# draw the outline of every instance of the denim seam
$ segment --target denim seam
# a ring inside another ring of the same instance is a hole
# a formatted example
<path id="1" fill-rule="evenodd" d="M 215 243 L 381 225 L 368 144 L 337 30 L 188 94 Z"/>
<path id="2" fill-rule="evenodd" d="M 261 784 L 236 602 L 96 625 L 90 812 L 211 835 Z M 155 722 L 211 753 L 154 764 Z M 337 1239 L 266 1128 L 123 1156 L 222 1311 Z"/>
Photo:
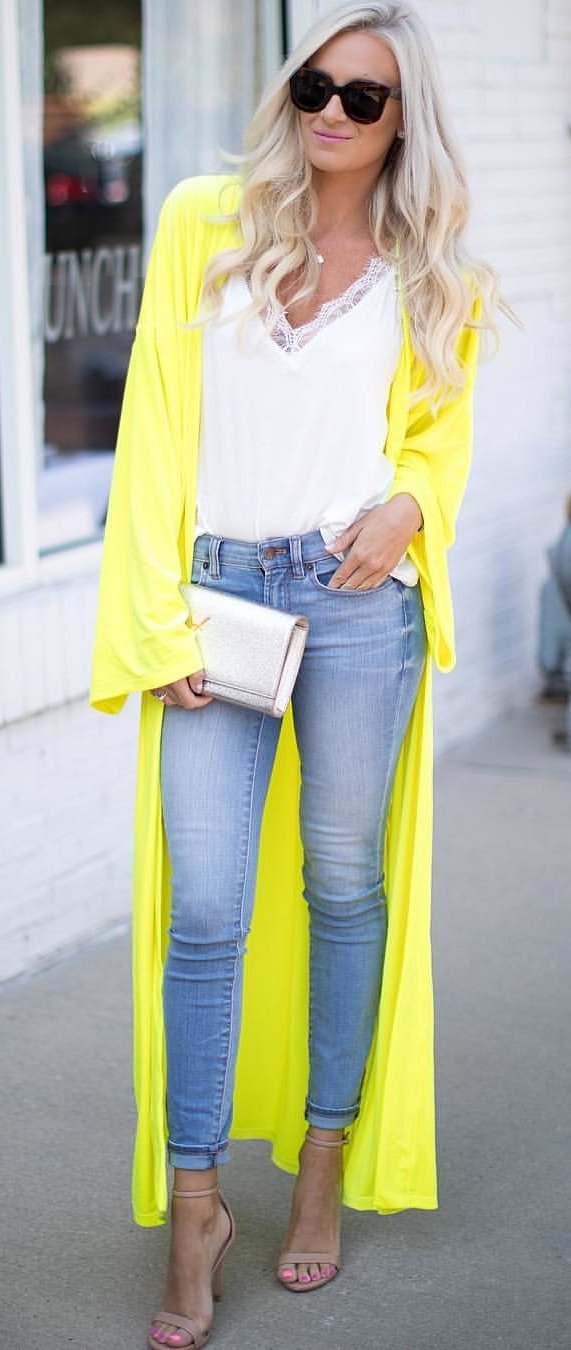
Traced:
<path id="1" fill-rule="evenodd" d="M 183 1154 L 189 1156 L 200 1156 L 208 1154 L 216 1154 L 224 1151 L 227 1146 L 227 1140 L 223 1141 L 219 1144 L 211 1145 L 198 1146 L 180 1145 L 175 1143 L 168 1137 L 168 1146 L 174 1152 Z"/>
<path id="2" fill-rule="evenodd" d="M 354 1103 L 345 1107 L 333 1108 L 325 1108 L 314 1102 L 308 1094 L 306 1100 L 306 1107 L 316 1112 L 325 1116 L 340 1115 L 346 1115 L 353 1111 L 358 1111 L 360 1103 L 359 1099 Z"/>
<path id="3" fill-rule="evenodd" d="M 240 930 L 237 944 L 239 949 L 239 938 L 242 934 L 245 891 L 252 832 L 252 815 L 255 777 L 259 754 L 263 726 L 266 714 L 262 714 L 260 719 L 249 790 L 250 796 L 248 818 L 248 826 L 246 850 L 242 881 L 242 892 L 240 902 L 240 916 L 239 920 Z M 225 1070 L 220 1101 L 217 1134 L 220 1132 L 230 1065 L 235 996 L 239 962 L 242 958 L 238 948 L 237 958 L 235 962 L 232 981 L 230 1004 L 229 1031 Z"/>
<path id="4" fill-rule="evenodd" d="M 383 796 L 381 822 L 383 826 L 382 835 L 384 840 L 386 824 L 386 814 L 389 797 L 389 783 L 391 794 L 396 766 L 393 762 L 396 733 L 402 702 L 405 677 L 406 661 L 408 653 L 408 643 L 409 633 L 406 609 L 405 595 L 403 590 L 401 598 L 404 622 L 403 635 L 403 649 L 398 696 L 392 728 L 389 767 Z M 386 905 L 384 910 L 388 915 L 388 909 Z M 382 873 L 384 882 L 384 868 Z"/>

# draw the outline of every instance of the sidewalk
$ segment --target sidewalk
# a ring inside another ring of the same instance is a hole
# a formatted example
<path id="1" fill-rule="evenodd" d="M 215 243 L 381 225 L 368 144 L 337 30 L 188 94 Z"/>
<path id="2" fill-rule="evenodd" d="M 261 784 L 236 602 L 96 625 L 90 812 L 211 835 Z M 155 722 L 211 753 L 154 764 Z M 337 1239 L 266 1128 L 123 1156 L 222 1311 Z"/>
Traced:
<path id="1" fill-rule="evenodd" d="M 221 1350 L 513 1350 L 562 1350 L 569 1345 L 571 1317 L 570 1051 L 571 991 L 571 757 L 551 746 L 550 729 L 563 720 L 562 708 L 537 707 L 507 719 L 487 734 L 447 754 L 437 763 L 433 920 L 436 1015 L 440 1210 L 410 1211 L 389 1217 L 343 1211 L 344 1266 L 339 1279 L 321 1292 L 293 1297 L 274 1283 L 273 1263 L 289 1209 L 291 1178 L 270 1165 L 266 1143 L 235 1143 L 223 1184 L 237 1216 L 240 1237 L 227 1262 L 224 1301 L 217 1306 L 212 1344 Z M 35 975 L 0 987 L 1 1067 L 3 1088 L 1 1338 L 7 1349 L 145 1350 L 147 1323 L 160 1305 L 169 1230 L 137 1228 L 130 1216 L 131 1143 L 134 1120 L 131 1083 L 130 934 L 124 929 Z"/>

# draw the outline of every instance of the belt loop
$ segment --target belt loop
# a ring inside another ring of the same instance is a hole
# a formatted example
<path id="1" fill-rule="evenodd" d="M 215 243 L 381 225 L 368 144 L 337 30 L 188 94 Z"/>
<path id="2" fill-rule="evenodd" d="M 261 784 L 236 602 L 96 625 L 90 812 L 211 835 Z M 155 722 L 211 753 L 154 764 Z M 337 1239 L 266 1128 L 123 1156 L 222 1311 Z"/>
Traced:
<path id="1" fill-rule="evenodd" d="M 293 576 L 296 578 L 303 578 L 305 574 L 302 552 L 301 536 L 290 536 L 290 553 Z"/>
<path id="2" fill-rule="evenodd" d="M 209 575 L 215 579 L 220 579 L 219 552 L 222 537 L 212 534 L 209 541 Z"/>

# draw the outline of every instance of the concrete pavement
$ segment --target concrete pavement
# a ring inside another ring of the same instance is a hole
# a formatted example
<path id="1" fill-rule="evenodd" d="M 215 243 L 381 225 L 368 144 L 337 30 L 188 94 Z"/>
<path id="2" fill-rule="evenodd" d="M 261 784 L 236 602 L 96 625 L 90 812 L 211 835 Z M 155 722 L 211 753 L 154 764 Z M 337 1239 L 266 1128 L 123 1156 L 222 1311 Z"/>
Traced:
<path id="1" fill-rule="evenodd" d="M 534 707 L 493 727 L 485 736 L 456 748 L 437 763 L 433 922 L 436 1020 L 440 1210 L 430 1213 L 411 1211 L 389 1217 L 343 1211 L 344 1267 L 329 1288 L 297 1298 L 274 1283 L 273 1264 L 288 1212 L 292 1179 L 269 1164 L 267 1143 L 236 1143 L 223 1181 L 239 1225 L 239 1239 L 227 1261 L 224 1300 L 217 1308 L 212 1345 L 225 1350 L 484 1350 L 563 1350 L 571 1344 L 570 1024 L 571 1020 L 571 758 L 550 745 L 550 728 L 562 720 L 562 708 Z M 137 1229 L 129 1215 L 132 1130 L 130 936 L 126 927 L 41 971 L 0 988 L 1 1064 L 3 1090 L 1 1344 L 7 1350 L 102 1350 L 144 1350 L 148 1320 L 159 1306 L 168 1242 L 168 1229 Z"/>

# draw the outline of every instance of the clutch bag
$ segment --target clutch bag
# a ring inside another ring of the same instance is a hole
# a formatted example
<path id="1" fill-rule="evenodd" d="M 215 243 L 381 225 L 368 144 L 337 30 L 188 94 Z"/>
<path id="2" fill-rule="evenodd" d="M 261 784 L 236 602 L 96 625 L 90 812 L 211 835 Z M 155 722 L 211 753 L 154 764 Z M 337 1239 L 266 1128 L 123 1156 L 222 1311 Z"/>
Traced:
<path id="1" fill-rule="evenodd" d="M 204 672 L 202 692 L 241 706 L 249 706 L 279 718 L 285 713 L 300 666 L 309 628 L 307 616 L 288 613 L 271 606 L 254 602 L 192 582 L 180 584 L 179 589 L 189 609 L 190 627 L 196 629 L 203 660 Z"/>

